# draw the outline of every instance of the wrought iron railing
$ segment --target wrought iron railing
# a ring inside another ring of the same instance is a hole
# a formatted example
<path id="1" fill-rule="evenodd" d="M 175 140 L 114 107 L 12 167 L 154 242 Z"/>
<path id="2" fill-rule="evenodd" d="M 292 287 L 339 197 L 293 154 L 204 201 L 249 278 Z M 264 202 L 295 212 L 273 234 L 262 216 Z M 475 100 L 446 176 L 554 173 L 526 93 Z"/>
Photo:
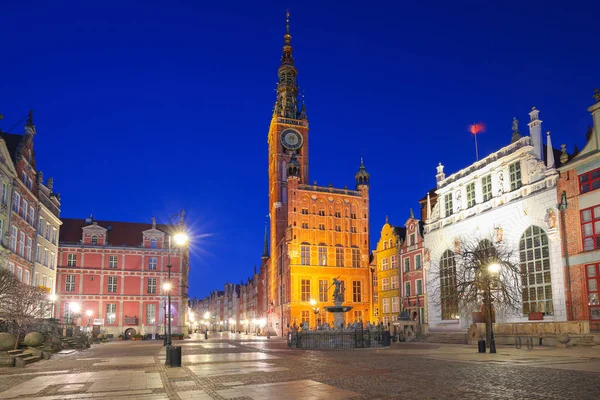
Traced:
<path id="1" fill-rule="evenodd" d="M 338 349 L 361 348 L 378 348 L 390 346 L 390 332 L 379 330 L 357 330 L 355 331 L 319 331 L 297 332 L 290 332 L 288 335 L 288 347 L 294 348 L 315 349 Z"/>

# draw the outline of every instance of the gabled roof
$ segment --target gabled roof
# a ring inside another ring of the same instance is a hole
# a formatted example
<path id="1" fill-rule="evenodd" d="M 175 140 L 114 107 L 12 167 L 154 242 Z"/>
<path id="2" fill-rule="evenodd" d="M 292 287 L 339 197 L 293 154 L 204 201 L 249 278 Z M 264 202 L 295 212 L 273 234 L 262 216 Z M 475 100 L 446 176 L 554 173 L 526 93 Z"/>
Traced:
<path id="1" fill-rule="evenodd" d="M 13 163 L 17 162 L 16 161 L 16 156 L 19 145 L 24 138 L 24 136 L 19 134 L 1 133 L 0 132 L 0 136 L 5 140 L 7 148 L 12 158 Z"/>
<path id="2" fill-rule="evenodd" d="M 146 223 L 125 222 L 113 221 L 99 221 L 93 220 L 100 226 L 107 229 L 107 244 L 114 246 L 140 247 L 143 241 L 143 232 L 152 228 L 152 223 Z M 60 229 L 59 240 L 62 243 L 80 243 L 82 236 L 82 228 L 92 225 L 84 219 L 80 219 L 62 218 L 63 224 Z M 155 228 L 166 233 L 170 231 L 168 225 L 157 224 Z"/>

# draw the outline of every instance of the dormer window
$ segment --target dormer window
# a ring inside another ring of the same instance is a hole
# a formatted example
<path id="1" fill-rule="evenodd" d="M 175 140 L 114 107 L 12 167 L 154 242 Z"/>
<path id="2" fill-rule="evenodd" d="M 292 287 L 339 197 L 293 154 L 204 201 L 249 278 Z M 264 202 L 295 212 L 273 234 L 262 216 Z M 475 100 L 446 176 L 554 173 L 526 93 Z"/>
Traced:
<path id="1" fill-rule="evenodd" d="M 91 244 L 93 245 L 97 245 L 98 243 L 98 237 L 96 235 L 92 235 L 91 238 Z"/>
<path id="2" fill-rule="evenodd" d="M 156 248 L 157 246 L 157 240 L 155 239 L 151 239 L 150 242 L 150 248 Z"/>

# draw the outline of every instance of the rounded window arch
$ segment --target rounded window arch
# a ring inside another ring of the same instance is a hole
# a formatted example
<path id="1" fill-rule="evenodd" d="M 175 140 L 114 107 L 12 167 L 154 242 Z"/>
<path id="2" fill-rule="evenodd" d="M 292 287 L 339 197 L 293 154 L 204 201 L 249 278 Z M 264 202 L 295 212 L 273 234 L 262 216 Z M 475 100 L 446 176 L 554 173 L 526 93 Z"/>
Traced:
<path id="1" fill-rule="evenodd" d="M 531 312 L 542 312 L 548 315 L 553 315 L 553 297 L 551 279 L 549 244 L 546 232 L 538 226 L 532 225 L 526 229 L 520 239 L 519 246 L 519 251 L 522 282 L 522 290 L 523 314 L 527 315 Z"/>
<path id="2" fill-rule="evenodd" d="M 456 264 L 454 254 L 451 250 L 446 250 L 442 255 L 440 262 L 440 291 L 442 319 L 445 320 L 454 320 L 458 312 L 458 304 L 456 282 Z"/>

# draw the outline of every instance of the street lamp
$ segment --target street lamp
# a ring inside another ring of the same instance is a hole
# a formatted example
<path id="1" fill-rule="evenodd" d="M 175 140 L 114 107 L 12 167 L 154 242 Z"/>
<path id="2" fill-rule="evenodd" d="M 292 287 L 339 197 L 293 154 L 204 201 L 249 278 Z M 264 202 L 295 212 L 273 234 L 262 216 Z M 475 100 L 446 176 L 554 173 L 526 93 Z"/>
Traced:
<path id="1" fill-rule="evenodd" d="M 311 299 L 310 302 L 310 304 L 315 315 L 315 327 L 318 328 L 318 315 L 320 311 L 320 309 L 321 308 L 317 307 L 317 302 L 315 299 Z"/>
<path id="2" fill-rule="evenodd" d="M 170 285 L 171 277 L 171 270 L 172 266 L 171 261 L 171 243 L 173 239 L 178 246 L 184 245 L 188 241 L 188 237 L 184 232 L 179 232 L 174 235 L 168 237 L 168 252 L 167 263 L 168 275 L 167 280 L 168 288 L 166 288 L 167 294 L 167 303 L 168 301 L 167 310 L 168 325 L 167 342 L 167 347 L 172 346 L 171 325 L 172 325 L 171 318 L 171 283 Z"/>
<path id="3" fill-rule="evenodd" d="M 501 266 L 497 263 L 493 263 L 488 266 L 488 273 L 487 286 L 488 294 L 487 292 L 488 300 L 488 309 L 490 324 L 490 353 L 496 353 L 496 349 L 493 328 L 492 307 L 491 286 L 490 282 L 492 275 L 497 275 L 500 271 Z"/>
<path id="4" fill-rule="evenodd" d="M 55 303 L 57 300 L 57 295 L 55 294 L 50 294 L 48 297 L 49 301 L 52 303 L 51 314 L 50 318 L 54 318 L 54 311 Z"/>

